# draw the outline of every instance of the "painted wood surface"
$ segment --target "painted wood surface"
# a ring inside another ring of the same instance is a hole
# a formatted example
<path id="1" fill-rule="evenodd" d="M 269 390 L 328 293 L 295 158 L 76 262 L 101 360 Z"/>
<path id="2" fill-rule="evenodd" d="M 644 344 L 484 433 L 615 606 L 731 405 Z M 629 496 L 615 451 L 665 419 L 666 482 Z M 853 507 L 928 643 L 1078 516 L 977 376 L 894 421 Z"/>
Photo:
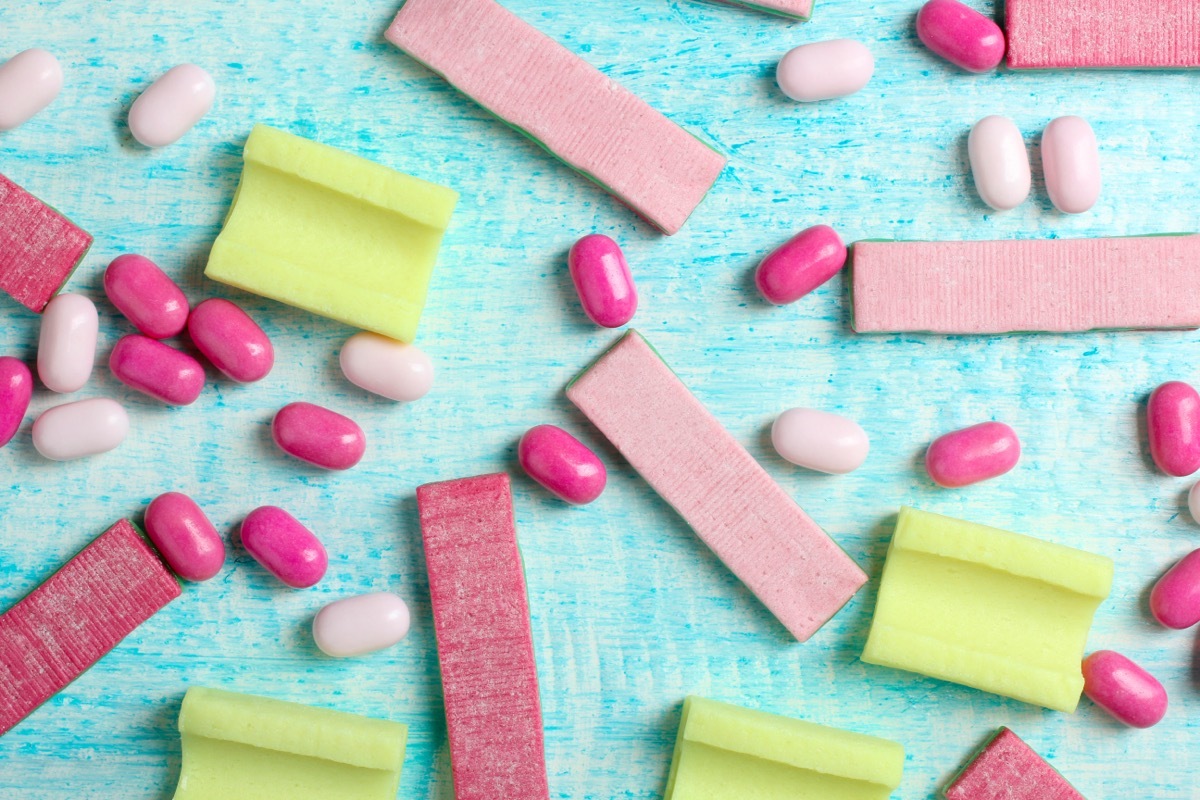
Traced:
<path id="1" fill-rule="evenodd" d="M 700 0 L 507 0 L 506 5 L 729 154 L 731 165 L 682 233 L 666 239 L 382 40 L 395 0 L 205 0 L 173 4 L 44 0 L 0 5 L 0 55 L 44 45 L 63 60 L 67 85 L 55 105 L 18 130 L 0 135 L 0 170 L 80 223 L 97 241 L 70 286 L 99 300 L 103 338 L 94 379 L 78 396 L 115 396 L 131 410 L 133 434 L 115 453 L 64 465 L 39 459 L 28 438 L 33 414 L 62 400 L 41 390 L 18 438 L 0 452 L 0 604 L 11 604 L 120 516 L 140 517 L 148 500 L 166 489 L 189 492 L 229 536 L 250 509 L 266 502 L 286 507 L 322 537 L 332 556 L 328 578 L 311 591 L 286 590 L 233 544 L 228 568 L 212 582 L 192 587 L 77 682 L 0 741 L 0 798 L 170 798 L 180 763 L 176 719 L 185 688 L 200 684 L 391 718 L 411 725 L 401 798 L 452 797 L 439 682 L 414 495 L 421 482 L 512 470 L 540 675 L 552 796 L 559 798 L 657 798 L 663 791 L 683 696 L 690 692 L 894 739 L 908 747 L 902 797 L 928 798 L 1000 724 L 1009 725 L 1090 797 L 1191 798 L 1200 784 L 1199 711 L 1195 632 L 1168 632 L 1151 621 L 1145 599 L 1152 580 L 1200 541 L 1183 499 L 1189 482 L 1156 475 L 1147 453 L 1143 417 L 1146 395 L 1165 379 L 1198 380 L 1194 332 L 968 337 L 852 335 L 842 277 L 792 307 L 770 308 L 755 294 L 750 271 L 762 256 L 803 226 L 827 221 L 848 239 L 1078 236 L 1196 230 L 1200 172 L 1195 157 L 1200 72 L 961 73 L 922 49 L 912 29 L 919 0 L 821 1 L 806 25 Z M 1172 696 L 1167 720 L 1147 732 L 1127 732 L 1086 701 L 1073 717 L 859 662 L 895 510 L 905 503 L 1104 553 L 1118 561 L 1115 589 L 1097 616 L 1090 646 L 1122 650 L 1159 676 Z M 261 120 L 461 191 L 417 342 L 437 361 L 434 393 L 409 407 L 370 397 L 343 380 L 334 357 L 349 328 L 205 281 L 202 267 L 237 183 L 244 137 Z M 563 398 L 563 385 L 615 337 L 589 324 L 572 295 L 565 252 L 577 236 L 595 229 L 624 244 L 643 299 L 635 322 L 688 385 L 873 578 L 849 606 L 807 644 L 797 644 Z M 130 250 L 152 257 L 196 300 L 223 295 L 244 304 L 274 339 L 279 365 L 265 382 L 243 387 L 215 377 L 195 406 L 169 410 L 119 385 L 103 364 L 114 341 L 132 329 L 103 298 L 100 277 L 109 259 Z M 1088 117 L 1100 140 L 1106 186 L 1096 209 L 1076 218 L 1053 212 L 1040 181 L 1025 206 L 995 215 L 974 196 L 965 156 L 968 126 L 991 112 L 1011 115 L 1033 146 L 1047 121 L 1068 112 Z M 397 649 L 362 659 L 334 661 L 317 652 L 307 628 L 322 604 L 351 593 L 394 589 L 412 603 L 414 631 Z M 776 413 L 800 404 L 854 416 L 872 436 L 872 456 L 858 473 L 830 478 L 791 467 L 772 454 L 766 432 Z M 545 421 L 563 425 L 597 449 L 611 469 L 609 491 L 592 507 L 566 508 L 517 472 L 515 445 L 524 429 Z M 123 123 L 130 102 L 156 75 L 185 60 L 208 67 L 219 85 L 215 110 L 179 144 L 157 152 L 135 145 Z M 772 84 L 777 58 L 801 42 L 849 36 L 870 44 L 879 66 L 867 89 L 846 100 L 803 106 L 785 100 Z M 938 490 L 921 470 L 922 449 L 940 432 L 994 417 L 1015 426 L 1026 446 L 1020 467 L 1002 479 L 962 490 Z M 328 474 L 287 459 L 270 442 L 269 419 L 282 404 L 304 398 L 353 416 L 369 434 L 368 456 L 351 472 Z M 0 351 L 33 360 L 37 317 L 7 299 L 0 301 Z"/>

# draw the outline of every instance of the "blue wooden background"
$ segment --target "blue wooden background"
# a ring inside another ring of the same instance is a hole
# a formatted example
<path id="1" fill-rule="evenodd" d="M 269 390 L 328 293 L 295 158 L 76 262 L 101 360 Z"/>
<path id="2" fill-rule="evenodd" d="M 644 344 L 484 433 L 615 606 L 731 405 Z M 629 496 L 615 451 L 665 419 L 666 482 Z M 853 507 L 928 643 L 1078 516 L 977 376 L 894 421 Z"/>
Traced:
<path id="1" fill-rule="evenodd" d="M 55 51 L 67 72 L 62 96 L 30 124 L 0 136 L 0 170 L 70 215 L 97 238 L 70 288 L 96 298 L 103 337 L 94 379 L 78 396 L 112 395 L 129 407 L 134 431 L 117 452 L 64 465 L 40 459 L 28 439 L 33 414 L 65 399 L 40 390 L 20 435 L 1 452 L 0 606 L 15 601 L 119 516 L 140 517 L 148 500 L 167 489 L 191 493 L 229 535 L 247 511 L 265 502 L 287 507 L 322 537 L 332 557 L 328 578 L 311 591 L 286 590 L 235 545 L 219 578 L 194 586 L 79 680 L 0 741 L 0 798 L 170 798 L 181 762 L 175 719 L 186 687 L 204 684 L 396 719 L 411 726 L 401 797 L 452 798 L 436 657 L 414 498 L 419 483 L 504 469 L 512 471 L 540 674 L 552 795 L 557 798 L 657 798 L 662 794 L 683 695 L 692 692 L 895 739 L 908 748 L 903 797 L 928 798 L 997 725 L 1010 725 L 1090 797 L 1190 798 L 1200 783 L 1200 680 L 1194 632 L 1168 632 L 1149 619 L 1145 597 L 1157 574 L 1200 542 L 1200 528 L 1184 508 L 1188 482 L 1158 475 L 1148 460 L 1142 412 L 1148 391 L 1166 379 L 1199 380 L 1194 332 L 988 337 L 854 336 L 842 278 L 791 307 L 769 308 L 753 291 L 752 266 L 796 229 L 827 221 L 848 239 L 1078 236 L 1196 230 L 1200 171 L 1195 160 L 1200 73 L 1118 72 L 966 75 L 929 54 L 912 33 L 919 0 L 821 1 L 808 25 L 698 0 L 506 0 L 507 6 L 730 155 L 730 167 L 681 234 L 666 239 L 382 40 L 396 0 L 204 0 L 175 4 L 47 0 L 0 5 L 0 58 L 35 45 Z M 438 365 L 435 391 L 414 405 L 392 405 L 348 385 L 335 361 L 349 328 L 206 281 L 202 267 L 238 180 L 241 147 L 253 122 L 269 123 L 453 187 L 463 194 L 438 264 L 419 340 Z M 1089 646 L 1122 650 L 1157 674 L 1172 697 L 1168 718 L 1149 732 L 1126 731 L 1085 700 L 1073 717 L 859 662 L 895 509 L 906 503 L 1105 553 L 1119 564 L 1113 594 L 1099 612 Z M 564 257 L 574 238 L 597 230 L 623 243 L 642 295 L 635 322 L 693 391 L 873 576 L 867 588 L 808 644 L 797 645 L 564 399 L 562 386 L 614 336 L 587 323 L 573 296 Z M 113 341 L 132 329 L 102 297 L 101 272 L 111 257 L 130 250 L 152 256 L 196 300 L 219 294 L 243 303 L 273 338 L 279 362 L 267 381 L 243 388 L 214 376 L 195 406 L 170 410 L 118 384 L 104 365 Z M 1031 200 L 1013 212 L 993 215 L 974 195 L 964 153 L 969 125 L 992 112 L 1012 116 L 1033 146 L 1046 122 L 1063 113 L 1090 118 L 1101 142 L 1105 189 L 1095 210 L 1074 218 L 1053 212 L 1039 176 Z M 383 588 L 400 592 L 414 610 L 414 631 L 398 648 L 358 660 L 328 660 L 315 649 L 307 628 L 315 611 L 334 598 Z M 515 442 L 528 426 L 560 423 L 598 449 L 611 469 L 608 492 L 593 506 L 575 510 L 552 499 L 516 470 Z M 788 466 L 771 452 L 767 432 L 776 413 L 801 404 L 855 417 L 872 436 L 872 457 L 856 474 L 830 478 Z M 133 97 L 163 70 L 186 60 L 209 68 L 219 85 L 215 109 L 181 144 L 151 152 L 133 143 L 123 122 Z M 879 63 L 873 81 L 855 97 L 811 106 L 787 102 L 772 82 L 776 60 L 793 45 L 839 36 L 864 40 Z M 368 455 L 354 471 L 328 474 L 287 459 L 270 442 L 269 419 L 282 404 L 305 398 L 354 416 L 369 434 Z M 1016 427 L 1026 449 L 1017 471 L 959 492 L 935 488 L 921 468 L 923 448 L 940 432 L 994 417 Z M 0 352 L 34 358 L 38 318 L 0 300 Z"/>

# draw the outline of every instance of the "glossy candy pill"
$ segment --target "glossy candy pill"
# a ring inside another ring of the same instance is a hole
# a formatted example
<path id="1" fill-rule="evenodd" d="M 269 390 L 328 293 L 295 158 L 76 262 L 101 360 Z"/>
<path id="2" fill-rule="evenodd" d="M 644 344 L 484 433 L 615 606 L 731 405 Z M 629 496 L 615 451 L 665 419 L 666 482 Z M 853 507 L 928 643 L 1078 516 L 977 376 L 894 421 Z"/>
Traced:
<path id="1" fill-rule="evenodd" d="M 63 74 L 60 64 L 52 54 L 39 48 L 32 48 L 16 54 L 0 66 L 0 132 L 14 129 L 30 119 L 50 104 L 60 92 L 63 82 Z"/>
<path id="2" fill-rule="evenodd" d="M 0 357 L 0 447 L 6 445 L 14 436 L 22 423 L 30 402 L 32 391 L 32 376 L 27 366 L 21 360 L 11 357 Z"/>
<path id="3" fill-rule="evenodd" d="M 433 364 L 426 354 L 414 346 L 370 332 L 361 332 L 349 338 L 339 354 L 339 363 L 346 378 L 352 383 L 372 393 L 397 401 L 412 402 L 425 396 L 432 388 L 434 376 Z"/>
<path id="4" fill-rule="evenodd" d="M 410 625 L 410 612 L 404 600 L 392 593 L 380 592 L 349 597 L 330 603 L 321 609 L 314 619 L 312 629 L 315 642 L 320 650 L 331 657 L 353 657 L 385 649 L 398 643 L 407 635 Z"/>
<path id="5" fill-rule="evenodd" d="M 147 147 L 160 147 L 172 144 L 184 136 L 211 108 L 215 95 L 215 85 L 208 72 L 193 64 L 183 64 L 170 69 L 147 88 L 134 102 L 130 109 L 128 121 L 130 131 L 136 140 Z"/>
<path id="6" fill-rule="evenodd" d="M 918 13 L 916 23 L 917 36 L 930 50 L 954 64 L 970 72 L 981 73 L 994 70 L 1003 58 L 1005 51 L 1005 36 L 996 22 L 957 0 L 929 0 Z"/>
<path id="7" fill-rule="evenodd" d="M 780 414 L 772 425 L 771 435 L 772 443 L 779 455 L 793 464 L 829 474 L 843 474 L 853 471 L 863 464 L 869 453 L 869 439 L 865 431 L 853 420 L 834 414 L 810 408 L 792 408 Z"/>
<path id="8" fill-rule="evenodd" d="M 1189 476 L 1200 469 L 1200 394 L 1188 384 L 1176 380 L 1161 385 L 1150 395 L 1147 411 L 1147 423 L 1150 449 L 1153 460 L 1164 473 L 1177 477 Z"/>
<path id="9" fill-rule="evenodd" d="M 263 567 L 285 584 L 293 588 L 308 588 L 319 582 L 327 571 L 328 559 L 325 549 L 313 533 L 285 510 L 272 506 L 261 506 L 247 515 L 240 528 L 240 535 L 243 546 Z"/>
<path id="10" fill-rule="evenodd" d="M 534 480 L 560 499 L 575 505 L 588 504 L 598 498 L 605 488 L 607 475 L 604 465 L 589 448 L 569 433 L 553 425 L 538 425 L 527 431 L 518 443 L 518 456 L 521 466 Z"/>
<path id="11" fill-rule="evenodd" d="M 65 461 L 109 451 L 117 447 L 125 438 L 129 429 L 129 421 L 125 410 L 115 401 L 105 398 L 91 398 L 56 406 L 42 413 L 34 423 L 32 431 L 33 444 L 40 454 L 52 460 Z"/>
<path id="12" fill-rule="evenodd" d="M 995 210 L 1009 210 L 1021 204 L 1028 196 L 1031 186 L 1031 170 L 1023 136 L 1013 121 L 1005 117 L 993 115 L 983 118 L 974 125 L 968 137 L 968 153 L 975 185 L 981 199 Z"/>
<path id="13" fill-rule="evenodd" d="M 204 369 L 196 359 L 157 340 L 139 335 L 129 335 L 119 339 L 110 356 L 109 365 L 114 375 L 124 384 L 170 405 L 189 405 L 199 397 L 204 385 Z"/>
<path id="14" fill-rule="evenodd" d="M 177 285 L 150 259 L 134 254 L 124 254 L 114 259 L 106 269 L 103 280 L 105 292 L 112 304 L 143 334 L 155 339 L 169 338 L 180 333 L 186 325 L 189 309 L 187 299 Z"/>
<path id="15" fill-rule="evenodd" d="M 215 528 L 197 504 L 186 495 L 175 491 L 160 495 L 150 502 L 145 515 L 145 524 L 148 536 L 165 560 L 178 575 L 186 580 L 198 582 L 208 580 L 218 574 L 225 561 L 225 547 Z"/>
<path id="16" fill-rule="evenodd" d="M 869 82 L 874 70 L 873 56 L 866 46 L 855 40 L 839 39 L 802 45 L 791 50 L 780 60 L 776 73 L 777 83 L 786 96 L 796 101 L 811 102 L 836 98 L 852 94 L 862 89 Z"/>
<path id="17" fill-rule="evenodd" d="M 614 240 L 602 234 L 590 234 L 578 240 L 569 251 L 568 260 L 569 271 L 586 315 L 596 324 L 609 328 L 621 327 L 629 322 L 636 312 L 638 297 L 631 273 L 622 251 Z"/>
<path id="18" fill-rule="evenodd" d="M 366 441 L 364 432 L 359 425 L 349 418 L 323 407 L 305 402 L 296 402 L 285 406 L 276 413 L 272 423 L 273 440 L 286 453 L 305 462 L 331 470 L 349 469 L 358 463 L 365 453 Z"/>
<path id="19" fill-rule="evenodd" d="M 1168 698 L 1165 689 L 1160 682 L 1130 659 L 1114 651 L 1102 650 L 1089 655 L 1082 663 L 1082 672 L 1084 680 L 1084 693 L 1095 703 L 1124 724 L 1138 728 L 1148 728 L 1158 723 L 1165 715 L 1168 705 Z"/>
<path id="20" fill-rule="evenodd" d="M 932 443 L 926 452 L 926 470 L 935 483 L 946 488 L 959 488 L 1002 475 L 1013 469 L 1020 457 L 1020 442 L 1014 430 L 1006 424 L 998 422 L 986 422 L 942 435 Z"/>
<path id="21" fill-rule="evenodd" d="M 68 393 L 76 391 L 85 385 L 92 372 L 98 333 L 98 314 L 94 303 L 85 296 L 69 293 L 58 295 L 50 300 L 43 312 L 40 330 L 37 361 L 38 375 L 44 385 L 55 392 Z"/>
<path id="22" fill-rule="evenodd" d="M 1099 197 L 1101 189 L 1101 175 L 1098 146 L 1094 132 L 1087 121 L 1077 116 L 1063 116 L 1050 122 L 1043 133 L 1041 149 L 1046 188 L 1052 202 L 1059 211 L 1072 214 L 1084 213 L 1094 206 Z"/>
<path id="23" fill-rule="evenodd" d="M 1168 570 L 1156 583 L 1151 591 L 1150 606 L 1153 615 L 1160 623 L 1169 628 L 1182 630 L 1200 623 L 1200 549 L 1188 554 Z"/>
<path id="24" fill-rule="evenodd" d="M 212 298 L 198 304 L 188 318 L 187 327 L 194 344 L 215 367 L 228 377 L 238 382 L 247 383 L 262 379 L 271 371 L 274 361 L 274 352 L 270 340 L 264 332 L 242 309 L 232 302 L 221 298 Z"/>
<path id="25" fill-rule="evenodd" d="M 827 225 L 818 225 L 803 230 L 766 256 L 757 268 L 755 276 L 756 284 L 763 297 L 773 304 L 782 305 L 796 301 L 826 282 L 842 269 L 847 259 L 847 249 L 834 229 Z"/>

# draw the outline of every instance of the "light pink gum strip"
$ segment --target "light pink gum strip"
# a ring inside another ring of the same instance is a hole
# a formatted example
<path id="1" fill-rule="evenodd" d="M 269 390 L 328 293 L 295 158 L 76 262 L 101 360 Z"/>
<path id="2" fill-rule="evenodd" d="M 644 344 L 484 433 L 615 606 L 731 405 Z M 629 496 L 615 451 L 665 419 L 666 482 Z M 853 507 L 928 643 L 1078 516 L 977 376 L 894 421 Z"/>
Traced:
<path id="1" fill-rule="evenodd" d="M 491 0 L 407 0 L 385 35 L 389 41 L 448 80 L 452 85 L 509 124 L 537 140 L 566 163 L 601 185 L 666 234 L 678 231 L 709 190 L 724 167 L 726 159 L 583 60 Z"/>
<path id="2" fill-rule="evenodd" d="M 762 11 L 805 20 L 810 19 L 814 3 L 813 0 L 717 0 L 726 4 L 752 8 Z"/>
<path id="3" fill-rule="evenodd" d="M 1005 4 L 1009 67 L 1015 69 L 1126 67 L 1133 68 L 1165 68 L 1200 67 L 1200 4 L 1193 0 L 1024 0 L 1008 0 Z"/>
<path id="4" fill-rule="evenodd" d="M 417 496 L 441 672 L 455 799 L 464 800 L 547 800 L 549 796 L 539 696 L 525 581 L 516 536 L 509 477 L 501 473 L 419 486 Z"/>
<path id="5" fill-rule="evenodd" d="M 567 395 L 692 529 L 771 611 L 798 640 L 805 641 L 840 610 L 866 581 L 866 575 L 756 462 L 687 389 L 637 332 L 632 330 L 568 387 Z"/>
<path id="6" fill-rule="evenodd" d="M 1200 235 L 1059 240 L 1023 240 L 963 242 L 857 242 L 852 250 L 853 326 L 857 332 L 920 332 L 954 334 L 984 334 L 1014 332 L 1076 332 L 1106 329 L 1175 329 L 1200 327 Z"/>

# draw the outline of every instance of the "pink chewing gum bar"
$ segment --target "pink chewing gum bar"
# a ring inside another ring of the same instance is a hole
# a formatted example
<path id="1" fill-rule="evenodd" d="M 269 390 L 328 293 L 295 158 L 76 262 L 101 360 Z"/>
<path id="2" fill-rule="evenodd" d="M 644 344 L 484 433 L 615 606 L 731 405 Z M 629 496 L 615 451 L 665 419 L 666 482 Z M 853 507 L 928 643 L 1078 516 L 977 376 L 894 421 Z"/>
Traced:
<path id="1" fill-rule="evenodd" d="M 1003 475 L 1015 467 L 1020 457 L 1021 450 L 1019 440 L 1014 430 L 1006 424 L 992 421 L 944 434 L 931 444 L 926 453 L 926 469 L 932 480 L 944 488 L 959 488 Z"/>
<path id="2" fill-rule="evenodd" d="M 756 10 L 805 21 L 811 17 L 814 0 L 716 0 L 727 4 L 751 8 Z"/>
<path id="3" fill-rule="evenodd" d="M 1085 681 L 1084 692 L 1091 700 L 1121 722 L 1132 727 L 1147 728 L 1157 724 L 1165 715 L 1168 705 L 1168 698 L 1165 689 L 1160 682 L 1130 659 L 1114 651 L 1102 650 L 1089 655 L 1082 663 L 1082 672 Z"/>
<path id="4" fill-rule="evenodd" d="M 1086 800 L 1060 774 L 1008 728 L 1002 728 L 941 793 L 946 800 Z"/>
<path id="5" fill-rule="evenodd" d="M 189 303 L 180 288 L 150 259 L 134 254 L 124 254 L 113 260 L 106 269 L 103 279 L 105 292 L 110 301 L 142 334 L 155 339 L 165 339 L 179 334 L 186 324 L 189 312 Z"/>
<path id="6" fill-rule="evenodd" d="M 145 516 L 145 525 L 148 536 L 170 567 L 185 580 L 197 582 L 208 580 L 217 575 L 225 562 L 225 547 L 216 529 L 196 503 L 189 496 L 176 492 L 169 492 L 158 496 L 149 504 Z"/>
<path id="7" fill-rule="evenodd" d="M 31 310 L 40 313 L 47 303 L 65 284 L 92 244 L 92 236 L 0 173 L 0 289 Z"/>
<path id="8" fill-rule="evenodd" d="M 1200 623 L 1200 550 L 1195 550 L 1184 557 L 1159 578 L 1151 591 L 1150 606 L 1153 616 L 1164 626 L 1180 630 L 1188 628 Z"/>
<path id="9" fill-rule="evenodd" d="M 1149 443 L 1152 457 L 1155 463 L 1164 473 L 1176 477 L 1186 477 L 1200 469 L 1200 394 L 1189 384 L 1178 381 L 1171 381 L 1158 386 L 1149 398 L 1147 409 L 1147 423 Z"/>
<path id="10" fill-rule="evenodd" d="M 240 538 L 246 551 L 274 576 L 291 588 L 308 588 L 318 583 L 325 575 L 328 565 L 327 552 L 315 535 L 287 511 L 274 506 L 262 506 L 249 513 L 240 526 Z"/>
<path id="11" fill-rule="evenodd" d="M 549 800 L 540 704 L 525 581 L 516 535 L 509 478 L 505 473 L 420 485 L 417 495 L 442 680 L 455 800 Z"/>
<path id="12" fill-rule="evenodd" d="M 0 357 L 0 447 L 6 445 L 18 431 L 30 403 L 32 392 L 32 375 L 27 365 L 18 359 L 8 356 Z"/>
<path id="13" fill-rule="evenodd" d="M 181 594 L 180 586 L 130 522 L 121 519 L 32 592 L 0 616 L 0 736 L 92 666 L 139 625 Z"/>
<path id="14" fill-rule="evenodd" d="M 816 225 L 800 232 L 766 256 L 756 269 L 755 279 L 757 288 L 767 301 L 776 305 L 789 304 L 808 294 L 829 280 L 843 268 L 847 257 L 847 249 L 836 231 L 828 225 Z"/>
<path id="15" fill-rule="evenodd" d="M 1200 327 L 1200 235 L 1164 235 L 1120 238 L 942 242 L 857 242 L 852 250 L 853 327 L 856 332 L 918 332 L 952 334 L 986 334 L 1016 332 L 1077 332 L 1106 329 L 1179 329 Z"/>
<path id="16" fill-rule="evenodd" d="M 1009 68 L 1016 69 L 1083 68 L 1175 68 L 1200 67 L 1200 5 L 1192 0 L 1005 0 Z"/>
<path id="17" fill-rule="evenodd" d="M 994 70 L 1004 57 L 1005 43 L 1003 32 L 995 22 L 978 11 L 956 0 L 928 0 L 918 13 L 916 23 L 917 36 L 933 52 L 950 62 L 970 72 L 981 73 Z"/>
<path id="18" fill-rule="evenodd" d="M 583 60 L 491 0 L 407 0 L 385 35 L 389 41 L 449 81 L 453 86 L 516 129 L 534 139 L 559 158 L 606 189 L 663 232 L 671 235 L 679 230 L 723 171 L 725 158 Z"/>
<path id="19" fill-rule="evenodd" d="M 197 400 L 203 388 L 205 379 L 203 366 L 194 358 L 155 339 L 133 333 L 121 338 L 114 347 L 109 358 L 110 371 L 124 384 L 169 405 L 189 405 Z"/>
<path id="20" fill-rule="evenodd" d="M 583 505 L 595 501 L 605 489 L 607 474 L 604 465 L 592 451 L 568 432 L 553 425 L 544 424 L 533 427 L 524 434 L 518 444 L 518 457 L 521 465 L 531 478 L 560 499 L 575 505 Z"/>
<path id="21" fill-rule="evenodd" d="M 567 395 L 650 484 L 799 641 L 805 641 L 840 610 L 866 581 L 866 575 L 826 533 L 780 488 L 745 449 L 707 411 L 636 331 L 630 331 L 568 386 Z"/>

